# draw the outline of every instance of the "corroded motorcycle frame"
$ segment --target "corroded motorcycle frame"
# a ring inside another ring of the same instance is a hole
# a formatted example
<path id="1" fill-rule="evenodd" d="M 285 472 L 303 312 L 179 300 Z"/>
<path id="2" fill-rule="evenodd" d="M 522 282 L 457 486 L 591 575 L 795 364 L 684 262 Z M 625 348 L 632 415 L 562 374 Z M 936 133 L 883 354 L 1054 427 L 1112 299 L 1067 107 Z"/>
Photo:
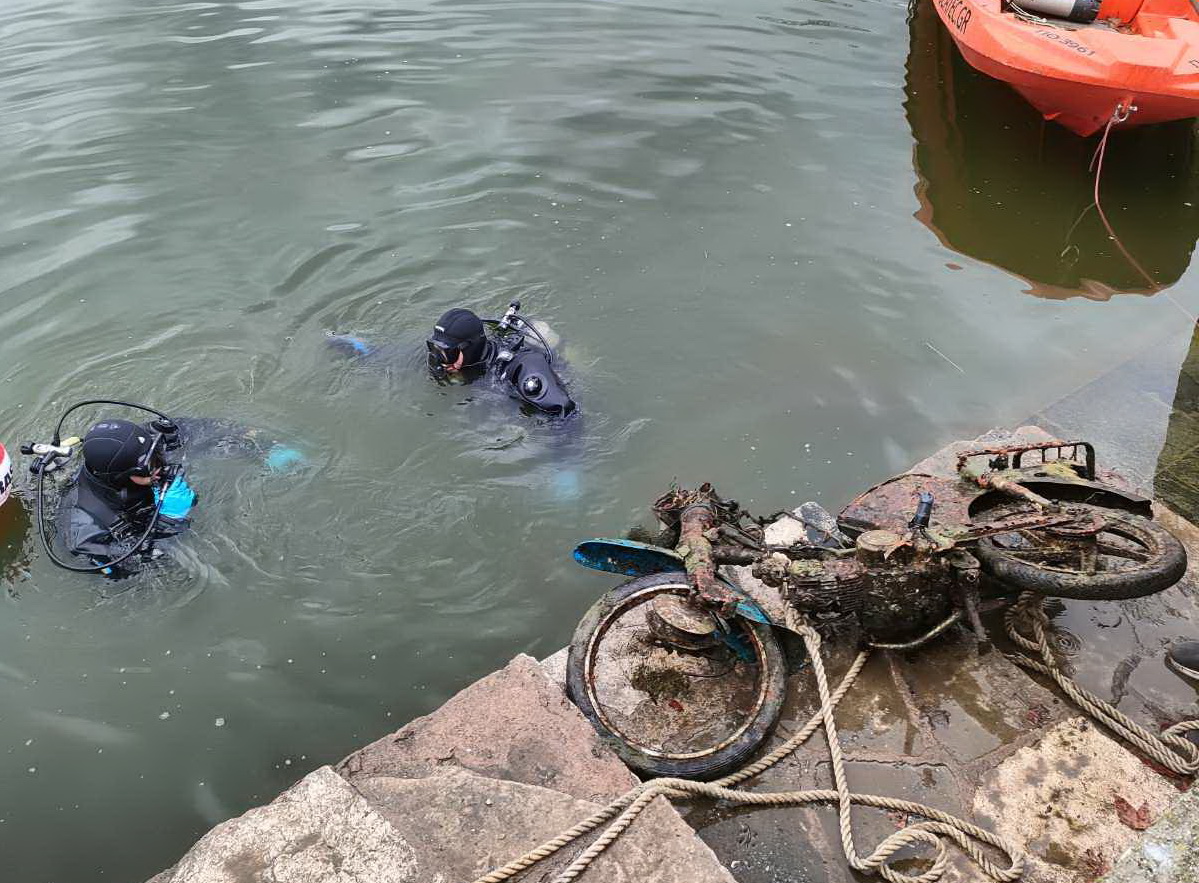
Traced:
<path id="1" fill-rule="evenodd" d="M 781 707 L 781 672 L 768 669 L 779 655 L 767 624 L 787 628 L 784 604 L 815 625 L 852 619 L 860 628 L 863 644 L 906 651 L 923 645 L 964 619 L 985 639 L 978 611 L 981 588 L 1000 596 L 1021 589 L 1059 597 L 1118 599 L 1150 594 L 1174 585 L 1186 570 L 1186 553 L 1175 538 L 1151 520 L 1151 500 L 1097 479 L 1094 448 L 1084 441 L 1052 442 L 965 450 L 957 456 L 958 479 L 909 472 L 880 483 L 852 500 L 822 536 L 779 546 L 767 543 L 765 526 L 790 512 L 756 519 L 705 484 L 692 491 L 672 487 L 653 507 L 673 548 L 622 540 L 589 540 L 575 548 L 576 561 L 591 568 L 638 577 L 613 590 L 592 608 L 576 630 L 568 661 L 568 688 L 572 698 L 631 767 L 650 774 L 709 777 L 737 765 L 765 736 Z M 616 619 L 642 603 L 664 608 L 664 617 L 651 610 L 638 621 L 651 645 L 670 646 L 683 654 L 700 635 L 680 632 L 692 629 L 722 637 L 727 644 L 757 647 L 754 663 L 762 669 L 745 701 L 746 724 L 706 752 L 691 746 L 676 752 L 641 745 L 606 716 L 595 684 L 602 639 Z M 719 569 L 724 565 L 745 565 L 783 603 L 758 603 Z"/>

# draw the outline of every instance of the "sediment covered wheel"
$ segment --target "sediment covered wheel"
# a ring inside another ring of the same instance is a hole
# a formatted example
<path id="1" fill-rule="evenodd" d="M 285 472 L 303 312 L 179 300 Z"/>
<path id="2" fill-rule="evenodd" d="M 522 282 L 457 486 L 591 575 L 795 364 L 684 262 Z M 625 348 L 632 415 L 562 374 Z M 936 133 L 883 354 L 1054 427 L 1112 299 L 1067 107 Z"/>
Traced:
<path id="1" fill-rule="evenodd" d="M 785 659 L 770 626 L 736 618 L 723 623 L 689 602 L 686 574 L 676 571 L 635 578 L 608 592 L 586 613 L 576 630 L 568 652 L 567 693 L 624 763 L 643 775 L 711 779 L 741 766 L 766 737 L 780 715 L 785 685 Z M 673 622 L 664 629 L 663 616 Z"/>
<path id="2" fill-rule="evenodd" d="M 1018 589 L 1034 591 L 1047 596 L 1092 600 L 1114 600 L 1134 598 L 1159 592 L 1175 584 L 1184 575 L 1188 561 L 1183 546 L 1169 531 L 1141 515 L 1088 504 L 1064 504 L 1074 520 L 1061 526 L 1014 531 L 980 539 L 975 553 L 986 572 Z M 1005 504 L 986 511 L 979 520 L 984 520 L 1026 509 L 1026 504 Z"/>

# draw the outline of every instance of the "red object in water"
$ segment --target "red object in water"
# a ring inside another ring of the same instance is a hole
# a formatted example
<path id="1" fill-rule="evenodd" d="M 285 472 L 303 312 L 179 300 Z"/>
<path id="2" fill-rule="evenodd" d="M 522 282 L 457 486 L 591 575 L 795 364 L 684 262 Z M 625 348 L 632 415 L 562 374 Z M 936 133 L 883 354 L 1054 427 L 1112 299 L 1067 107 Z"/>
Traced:
<path id="1" fill-rule="evenodd" d="M 1118 126 L 1141 125 L 1199 117 L 1199 13 L 1189 0 L 1103 0 L 1094 23 L 1083 25 L 1055 18 L 1033 21 L 1017 16 L 1005 0 L 935 0 L 936 11 L 968 63 L 979 71 L 1010 84 L 1046 117 L 1085 137 L 1098 131 L 1116 114 Z"/>
<path id="2" fill-rule="evenodd" d="M 11 482 L 12 472 L 10 459 L 3 445 L 0 443 L 0 505 L 4 504 L 8 498 L 11 488 Z"/>

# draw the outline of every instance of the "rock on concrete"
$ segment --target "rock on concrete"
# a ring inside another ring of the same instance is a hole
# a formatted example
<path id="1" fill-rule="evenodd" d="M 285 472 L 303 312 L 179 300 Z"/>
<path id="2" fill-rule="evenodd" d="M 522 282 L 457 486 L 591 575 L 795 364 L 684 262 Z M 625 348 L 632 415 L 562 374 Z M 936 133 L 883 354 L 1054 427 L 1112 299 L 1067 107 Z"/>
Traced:
<path id="1" fill-rule="evenodd" d="M 1137 843 L 1120 856 L 1110 874 L 1103 878 L 1103 883 L 1188 883 L 1199 880 L 1199 790 L 1192 789 L 1173 804 L 1156 823 L 1151 826 Z"/>
<path id="2" fill-rule="evenodd" d="M 962 813 L 966 785 L 958 783 L 930 738 L 917 710 L 904 702 L 886 654 L 874 655 L 835 713 L 852 791 L 903 796 L 955 813 Z M 761 809 L 697 802 L 688 809 L 687 819 L 742 883 L 851 883 L 859 878 L 847 867 L 841 844 L 836 811 L 831 805 Z M 827 745 L 824 734 L 818 733 L 789 757 L 754 779 L 748 788 L 755 791 L 786 791 L 833 787 Z M 780 724 L 765 747 L 773 748 L 794 734 L 820 706 L 810 668 L 788 679 L 787 697 Z M 868 852 L 905 822 L 902 818 L 869 808 L 855 807 L 852 822 L 860 850 Z M 829 642 L 825 655 L 831 684 L 837 683 L 855 654 L 851 645 Z"/>
<path id="3" fill-rule="evenodd" d="M 326 766 L 311 773 L 267 806 L 251 809 L 240 817 L 217 826 L 200 840 L 176 867 L 155 878 L 160 883 L 318 883 L 416 883 L 425 879 L 419 875 L 415 853 L 405 838 L 350 785 Z"/>
<path id="4" fill-rule="evenodd" d="M 462 883 L 503 864 L 574 825 L 635 784 L 638 780 L 604 747 L 592 728 L 533 659 L 521 655 L 500 671 L 463 690 L 438 710 L 346 759 L 339 772 L 323 766 L 267 806 L 255 809 L 210 831 L 174 868 L 154 878 L 153 883 Z M 591 876 L 598 880 L 665 883 L 734 883 L 714 855 L 663 798 L 648 807 L 631 830 L 595 863 Z M 540 882 L 573 859 L 576 847 L 522 878 Z"/>
<path id="5" fill-rule="evenodd" d="M 351 781 L 374 776 L 421 778 L 444 766 L 457 766 L 485 776 L 550 788 L 581 799 L 606 802 L 638 784 L 635 776 L 603 745 L 597 733 L 532 657 L 520 654 L 504 668 L 462 690 L 432 714 L 414 720 L 396 732 L 350 755 L 339 764 L 336 770 Z"/>
<path id="6" fill-rule="evenodd" d="M 1122 820 L 1116 806 L 1122 801 L 1149 820 L 1156 819 L 1177 795 L 1175 787 L 1085 718 L 1078 717 L 1057 724 L 1035 745 L 1019 750 L 984 777 L 973 806 L 980 823 L 1025 849 L 1031 862 L 1026 880 L 1036 883 L 1089 883 L 1099 877 L 1134 840 L 1138 832 Z"/>
<path id="7" fill-rule="evenodd" d="M 419 780 L 388 777 L 358 778 L 355 786 L 414 845 L 423 883 L 463 883 L 503 865 L 586 818 L 602 807 L 549 789 L 497 780 L 451 767 Z M 616 842 L 591 865 L 583 879 L 616 883 L 733 883 L 733 878 L 663 798 L 657 798 Z M 577 846 L 568 847 L 525 876 L 522 883 L 539 883 L 559 874 L 588 840 L 581 840 Z"/>

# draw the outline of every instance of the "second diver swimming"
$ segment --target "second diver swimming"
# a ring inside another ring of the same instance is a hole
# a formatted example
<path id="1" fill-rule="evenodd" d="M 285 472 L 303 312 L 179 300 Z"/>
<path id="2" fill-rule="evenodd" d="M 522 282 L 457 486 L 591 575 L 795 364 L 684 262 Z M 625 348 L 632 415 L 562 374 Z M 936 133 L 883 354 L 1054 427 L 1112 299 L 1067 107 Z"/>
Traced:
<path id="1" fill-rule="evenodd" d="M 528 409 L 557 419 L 575 414 L 577 406 L 557 371 L 557 356 L 537 324 L 521 315 L 519 301 L 513 301 L 500 319 L 483 319 L 469 309 L 455 308 L 446 312 L 438 319 L 426 341 L 427 368 L 437 382 L 471 383 L 488 377 Z M 353 357 L 376 357 L 383 351 L 356 337 L 345 335 L 330 335 L 330 344 Z"/>

